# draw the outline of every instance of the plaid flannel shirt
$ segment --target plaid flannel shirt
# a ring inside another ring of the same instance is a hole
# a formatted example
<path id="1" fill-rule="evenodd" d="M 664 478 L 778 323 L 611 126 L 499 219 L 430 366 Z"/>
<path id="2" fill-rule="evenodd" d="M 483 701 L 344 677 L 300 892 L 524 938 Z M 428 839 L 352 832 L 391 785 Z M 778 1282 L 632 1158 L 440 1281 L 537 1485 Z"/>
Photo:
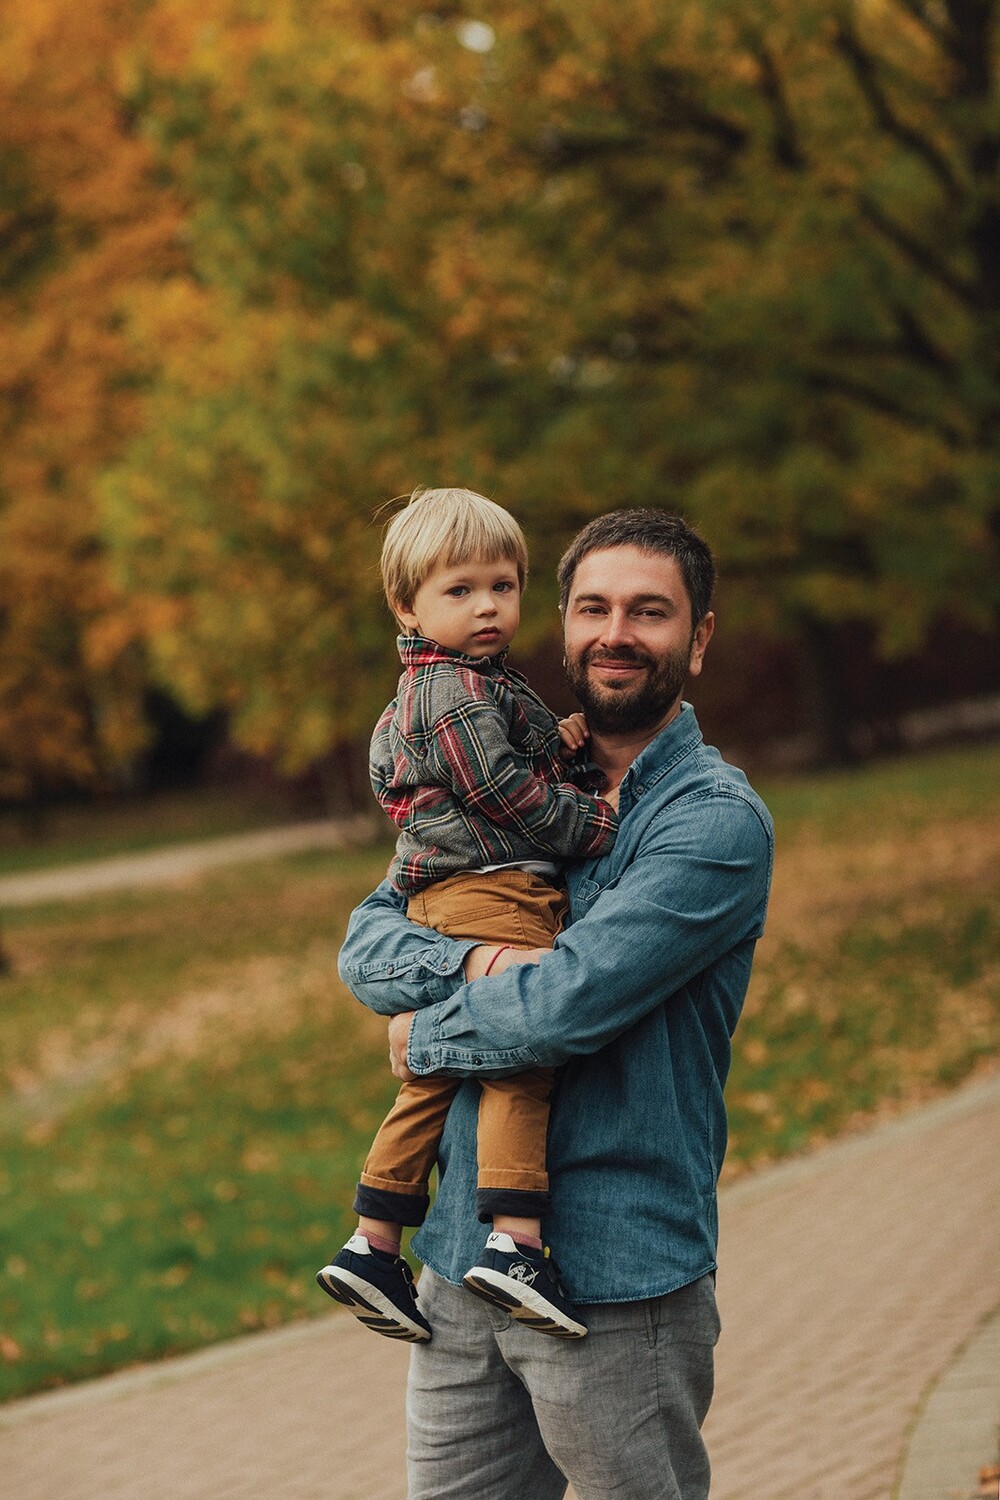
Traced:
<path id="1" fill-rule="evenodd" d="M 611 851 L 617 831 L 617 817 L 610 805 L 569 782 L 574 776 L 594 788 L 594 768 L 566 766 L 559 755 L 558 720 L 503 657 L 474 659 L 419 636 L 400 637 L 397 644 L 404 667 L 395 698 L 378 721 L 371 743 L 370 772 L 375 795 L 400 831 L 388 876 L 397 889 L 409 895 L 436 881 L 463 871 L 539 858 L 599 857 Z"/>

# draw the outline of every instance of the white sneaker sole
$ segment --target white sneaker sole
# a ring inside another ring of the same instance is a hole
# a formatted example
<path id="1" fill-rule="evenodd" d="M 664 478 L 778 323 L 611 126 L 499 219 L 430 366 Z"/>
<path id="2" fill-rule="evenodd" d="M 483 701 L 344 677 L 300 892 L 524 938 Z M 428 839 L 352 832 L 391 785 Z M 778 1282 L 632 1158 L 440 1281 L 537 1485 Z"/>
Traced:
<path id="1" fill-rule="evenodd" d="M 532 1286 L 514 1279 L 489 1267 L 475 1266 L 463 1278 L 463 1284 L 469 1291 L 501 1308 L 518 1322 L 540 1333 L 556 1337 L 578 1339 L 587 1336 L 587 1327 L 537 1293 Z"/>
<path id="2" fill-rule="evenodd" d="M 387 1337 L 410 1342 L 428 1341 L 431 1336 L 429 1332 L 407 1316 L 375 1286 L 347 1269 L 333 1265 L 323 1268 L 317 1275 L 317 1281 L 328 1294 L 347 1308 L 366 1326 Z"/>

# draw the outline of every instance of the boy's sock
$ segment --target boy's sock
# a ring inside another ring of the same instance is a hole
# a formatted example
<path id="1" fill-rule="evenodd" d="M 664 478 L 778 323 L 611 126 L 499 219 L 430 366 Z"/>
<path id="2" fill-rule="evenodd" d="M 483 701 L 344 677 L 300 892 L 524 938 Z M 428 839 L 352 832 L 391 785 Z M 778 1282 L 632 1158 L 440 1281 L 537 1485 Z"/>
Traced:
<path id="1" fill-rule="evenodd" d="M 509 1232 L 512 1240 L 518 1245 L 523 1248 L 531 1249 L 540 1252 L 544 1249 L 543 1242 L 540 1238 L 531 1236 L 521 1232 Z"/>
<path id="2" fill-rule="evenodd" d="M 392 1241 L 377 1235 L 358 1230 L 359 1234 L 366 1238 L 371 1248 L 397 1257 L 400 1253 L 401 1247 L 401 1240 Z"/>

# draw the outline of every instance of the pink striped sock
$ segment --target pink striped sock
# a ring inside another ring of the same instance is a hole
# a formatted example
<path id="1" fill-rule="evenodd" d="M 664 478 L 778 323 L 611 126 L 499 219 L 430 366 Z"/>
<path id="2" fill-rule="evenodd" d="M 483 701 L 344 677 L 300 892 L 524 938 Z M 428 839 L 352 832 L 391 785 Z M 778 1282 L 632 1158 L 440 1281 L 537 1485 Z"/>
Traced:
<path id="1" fill-rule="evenodd" d="M 363 1233 L 363 1237 L 367 1239 L 371 1248 L 396 1256 L 400 1254 L 401 1243 L 399 1239 L 394 1242 L 372 1233 Z"/>
<path id="2" fill-rule="evenodd" d="M 520 1232 L 510 1234 L 515 1243 L 523 1248 L 529 1248 L 540 1252 L 543 1248 L 543 1242 L 540 1238 L 536 1238 Z"/>

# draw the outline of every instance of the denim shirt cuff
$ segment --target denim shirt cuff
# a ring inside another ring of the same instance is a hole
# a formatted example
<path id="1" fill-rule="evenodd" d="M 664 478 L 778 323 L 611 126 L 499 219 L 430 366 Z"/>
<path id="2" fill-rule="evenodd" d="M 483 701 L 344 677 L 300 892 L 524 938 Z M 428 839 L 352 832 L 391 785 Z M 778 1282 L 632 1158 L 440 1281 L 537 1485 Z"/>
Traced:
<path id="1" fill-rule="evenodd" d="M 426 1010 L 415 1013 L 408 1038 L 407 1063 L 413 1073 L 419 1076 L 437 1072 L 459 1076 L 474 1074 L 493 1074 L 501 1076 L 536 1067 L 539 1061 L 531 1049 L 524 1047 L 498 1049 L 470 1048 L 455 1042 L 446 1035 L 447 1028 L 439 1011 Z"/>
<path id="2" fill-rule="evenodd" d="M 384 960 L 380 959 L 349 965 L 348 970 L 351 977 L 360 983 L 379 983 L 387 980 L 418 985 L 425 991 L 427 1005 L 450 997 L 458 987 L 465 982 L 463 968 L 466 954 L 478 944 L 476 940 L 458 940 L 443 937 L 439 942 L 424 950 L 418 955 Z"/>

